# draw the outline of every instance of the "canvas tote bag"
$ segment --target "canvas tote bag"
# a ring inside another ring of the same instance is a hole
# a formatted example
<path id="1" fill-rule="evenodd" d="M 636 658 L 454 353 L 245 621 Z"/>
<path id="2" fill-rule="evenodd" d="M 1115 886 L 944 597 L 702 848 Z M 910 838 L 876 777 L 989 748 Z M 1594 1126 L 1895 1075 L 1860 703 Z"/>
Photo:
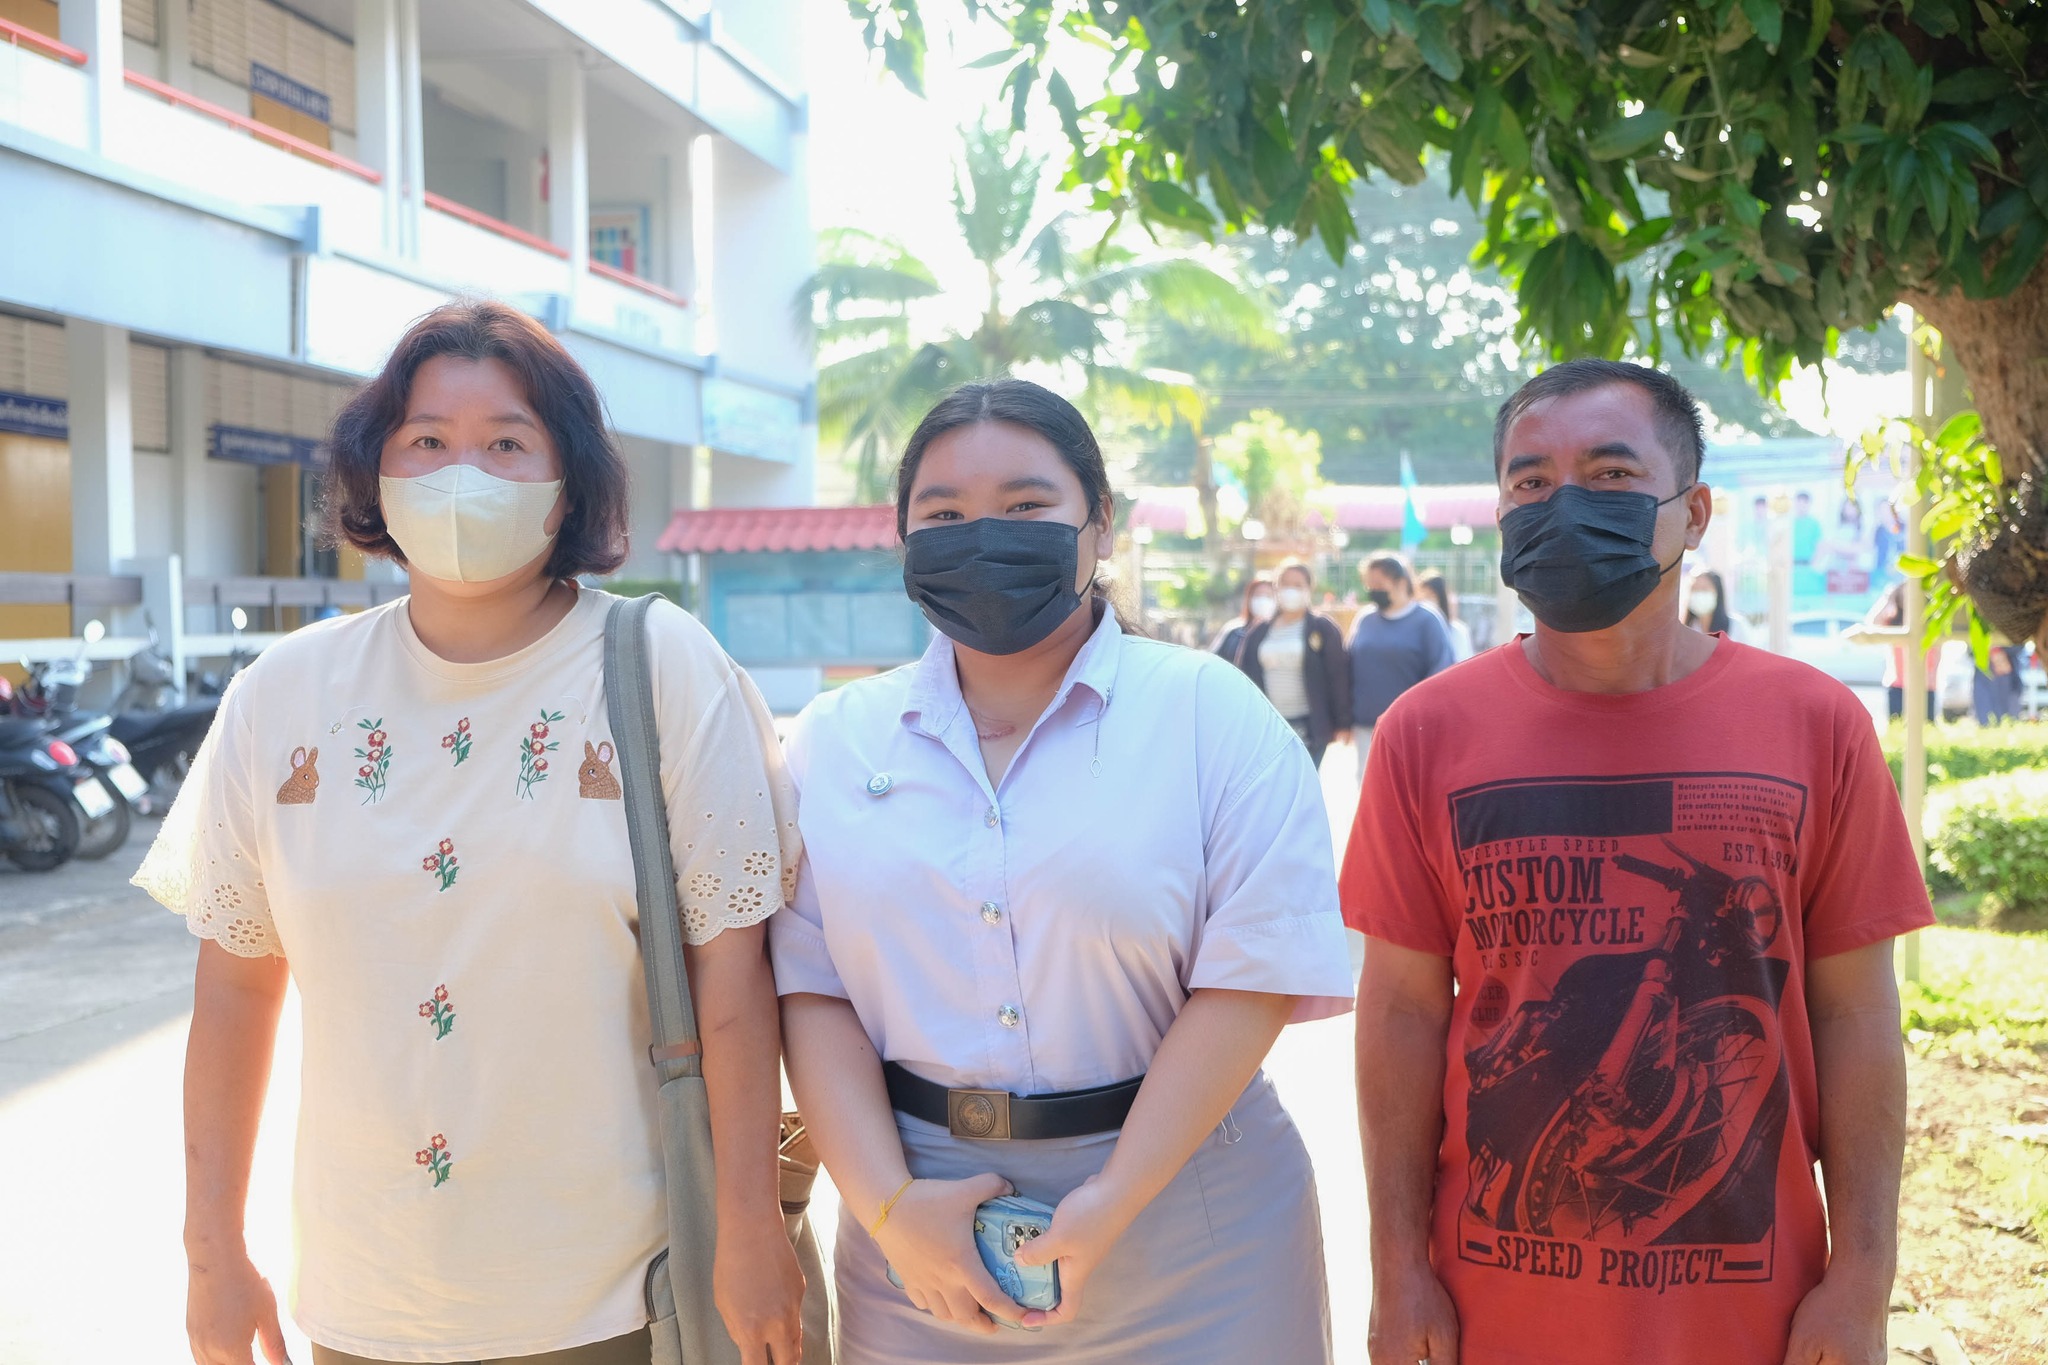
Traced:
<path id="1" fill-rule="evenodd" d="M 659 742 L 645 621 L 655 595 L 616 603 L 608 611 L 605 634 L 605 692 L 621 777 L 635 872 L 643 960 L 653 1039 L 649 1052 L 659 1078 L 658 1112 L 666 1172 L 669 1244 L 649 1266 L 645 1292 L 653 1339 L 652 1365 L 739 1365 L 739 1355 L 714 1304 L 712 1287 L 716 1224 L 714 1171 L 708 1099 L 702 1075 L 698 1030 L 684 959 L 666 807 L 660 780 Z M 832 1365 L 832 1329 L 829 1290 L 820 1249 L 806 1212 L 818 1164 L 798 1115 L 785 1114 L 779 1150 L 782 1212 L 806 1282 L 802 1311 L 804 1341 L 802 1365 Z"/>

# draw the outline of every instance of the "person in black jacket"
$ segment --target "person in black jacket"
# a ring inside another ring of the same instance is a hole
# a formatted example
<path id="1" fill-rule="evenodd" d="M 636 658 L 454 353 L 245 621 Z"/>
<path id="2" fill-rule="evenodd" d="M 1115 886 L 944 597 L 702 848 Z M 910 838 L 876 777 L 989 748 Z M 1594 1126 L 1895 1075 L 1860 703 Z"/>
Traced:
<path id="1" fill-rule="evenodd" d="M 1247 630 L 1236 657 L 1237 665 L 1259 686 L 1301 738 L 1318 765 L 1330 742 L 1348 741 L 1352 724 L 1352 691 L 1349 660 L 1341 629 L 1331 620 L 1308 609 L 1314 581 L 1306 565 L 1290 561 L 1278 573 L 1277 613 L 1271 621 L 1256 623 Z"/>
<path id="2" fill-rule="evenodd" d="M 1268 575 L 1255 575 L 1247 583 L 1241 615 L 1226 626 L 1211 645 L 1211 652 L 1236 664 L 1244 637 L 1253 626 L 1272 619 L 1276 613 L 1276 585 Z"/>

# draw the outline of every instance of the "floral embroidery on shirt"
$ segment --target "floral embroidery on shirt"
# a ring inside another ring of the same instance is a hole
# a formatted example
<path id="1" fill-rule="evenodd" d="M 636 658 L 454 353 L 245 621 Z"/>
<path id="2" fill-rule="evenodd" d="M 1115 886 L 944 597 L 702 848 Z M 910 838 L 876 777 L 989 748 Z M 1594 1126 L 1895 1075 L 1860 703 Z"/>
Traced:
<path id="1" fill-rule="evenodd" d="M 777 861 L 775 856 L 765 851 L 758 850 L 749 853 L 743 861 L 742 868 L 748 875 L 758 878 L 766 878 L 776 871 Z"/>
<path id="2" fill-rule="evenodd" d="M 471 740 L 469 719 L 465 717 L 459 720 L 455 729 L 442 737 L 441 747 L 453 753 L 453 767 L 459 767 L 469 755 Z"/>
<path id="3" fill-rule="evenodd" d="M 456 1014 L 449 1002 L 449 991 L 443 983 L 435 988 L 430 999 L 419 1004 L 419 1016 L 430 1020 L 435 1028 L 435 1041 L 445 1038 L 454 1026 Z"/>
<path id="4" fill-rule="evenodd" d="M 517 785 L 518 796 L 531 800 L 534 786 L 545 780 L 549 764 L 545 755 L 558 748 L 558 741 L 549 740 L 550 725 L 562 721 L 564 713 L 547 711 L 544 707 L 540 712 L 541 720 L 530 726 L 528 735 L 521 742 L 521 767 Z"/>
<path id="5" fill-rule="evenodd" d="M 294 749 L 290 758 L 292 772 L 278 790 L 276 799 L 278 804 L 309 804 L 314 801 L 319 779 L 316 764 L 319 751 L 317 747 L 309 748 L 301 746 Z"/>
<path id="6" fill-rule="evenodd" d="M 439 890 L 444 892 L 451 888 L 459 873 L 459 859 L 451 839 L 444 838 L 440 842 L 436 852 L 428 855 L 422 861 L 423 871 L 439 876 L 440 882 Z"/>
<path id="7" fill-rule="evenodd" d="M 416 1164 L 427 1168 L 433 1174 L 433 1187 L 438 1187 L 452 1175 L 452 1155 L 448 1150 L 447 1140 L 440 1134 L 436 1134 L 431 1138 L 429 1147 L 416 1152 Z"/>
<path id="8" fill-rule="evenodd" d="M 392 751 L 381 718 L 377 720 L 361 720 L 358 725 L 365 733 L 363 745 L 355 750 L 355 756 L 363 761 L 355 781 L 356 786 L 365 790 L 366 794 L 362 804 L 371 804 L 380 800 L 386 789 L 386 777 Z"/>
<path id="9" fill-rule="evenodd" d="M 594 746 L 587 740 L 585 744 L 586 757 L 579 771 L 579 793 L 582 798 L 604 800 L 622 800 L 622 790 L 618 781 L 611 771 L 610 765 L 614 757 L 614 750 L 611 742 L 603 741 Z"/>

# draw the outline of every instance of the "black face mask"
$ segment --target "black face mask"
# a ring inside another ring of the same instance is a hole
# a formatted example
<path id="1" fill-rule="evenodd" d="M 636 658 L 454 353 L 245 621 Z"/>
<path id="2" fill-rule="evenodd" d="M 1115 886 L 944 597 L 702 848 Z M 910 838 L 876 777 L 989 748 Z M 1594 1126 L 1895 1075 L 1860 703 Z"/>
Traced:
<path id="1" fill-rule="evenodd" d="M 1082 603 L 1077 587 L 1079 527 L 1055 521 L 988 518 L 918 530 L 905 539 L 904 583 L 908 594 L 936 628 L 959 644 L 981 653 L 999 656 L 1018 654 L 1046 640 Z"/>
<path id="2" fill-rule="evenodd" d="M 1380 589 L 1372 589 L 1367 592 L 1368 601 L 1377 609 L 1383 613 L 1389 610 L 1392 604 L 1392 596 L 1390 590 Z"/>
<path id="3" fill-rule="evenodd" d="M 1692 485 L 1661 501 L 1645 492 L 1594 492 L 1576 485 L 1563 485 L 1545 501 L 1516 507 L 1501 518 L 1501 576 L 1540 622 L 1559 633 L 1582 633 L 1609 629 L 1625 619 L 1653 593 L 1662 577 L 1678 565 L 1660 566 L 1652 550 L 1658 509 L 1690 491 Z"/>

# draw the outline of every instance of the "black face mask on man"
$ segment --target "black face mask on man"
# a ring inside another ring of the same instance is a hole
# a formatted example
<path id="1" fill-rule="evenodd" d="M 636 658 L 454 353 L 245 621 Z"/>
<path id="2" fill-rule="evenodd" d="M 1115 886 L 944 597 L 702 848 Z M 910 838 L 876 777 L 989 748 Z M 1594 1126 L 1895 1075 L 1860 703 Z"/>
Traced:
<path id="1" fill-rule="evenodd" d="M 1694 484 L 1661 501 L 1649 494 L 1634 492 L 1594 492 L 1575 484 L 1558 487 L 1545 501 L 1520 505 L 1501 517 L 1501 576 L 1540 622 L 1559 633 L 1582 633 L 1608 629 L 1622 621 L 1652 594 L 1663 577 L 1679 565 L 1660 566 L 1652 550 L 1659 509 L 1690 491 Z"/>
<path id="2" fill-rule="evenodd" d="M 905 540 L 904 583 L 908 594 L 936 628 L 959 644 L 983 654 L 1002 656 L 1018 654 L 1044 641 L 1081 605 L 1081 593 L 1077 588 L 1079 527 L 1058 521 L 987 518 L 935 526 L 911 533 Z"/>

